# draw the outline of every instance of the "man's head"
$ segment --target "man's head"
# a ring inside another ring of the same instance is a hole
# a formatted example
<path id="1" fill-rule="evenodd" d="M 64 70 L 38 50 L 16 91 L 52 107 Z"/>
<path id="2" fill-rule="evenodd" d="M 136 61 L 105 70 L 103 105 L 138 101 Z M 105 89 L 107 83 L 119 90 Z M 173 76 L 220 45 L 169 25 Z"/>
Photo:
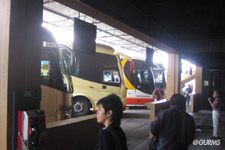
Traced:
<path id="1" fill-rule="evenodd" d="M 120 125 L 123 112 L 123 105 L 120 98 L 115 94 L 111 94 L 101 99 L 97 102 L 97 106 L 100 108 L 98 112 L 97 113 L 97 121 L 100 123 L 104 123 L 105 119 L 109 119 L 114 123 L 116 123 Z M 103 113 L 105 114 L 101 114 L 101 112 Z"/>
<path id="2" fill-rule="evenodd" d="M 186 106 L 185 108 L 186 101 L 185 97 L 183 95 L 179 94 L 175 94 L 171 96 L 173 97 L 170 98 L 170 104 L 173 106 L 177 106 L 185 110 Z"/>
<path id="3" fill-rule="evenodd" d="M 163 84 L 160 84 L 160 88 L 163 88 Z"/>
<path id="4" fill-rule="evenodd" d="M 214 99 L 219 98 L 219 92 L 216 90 L 214 90 L 213 94 L 213 98 L 216 98 Z"/>

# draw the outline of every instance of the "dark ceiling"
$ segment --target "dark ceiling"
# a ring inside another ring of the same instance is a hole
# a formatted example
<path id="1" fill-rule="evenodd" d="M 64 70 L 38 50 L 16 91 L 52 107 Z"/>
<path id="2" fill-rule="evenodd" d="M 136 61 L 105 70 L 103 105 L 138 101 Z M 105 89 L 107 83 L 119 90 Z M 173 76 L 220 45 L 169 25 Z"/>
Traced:
<path id="1" fill-rule="evenodd" d="M 225 4 L 224 0 L 212 0 L 209 2 L 202 0 L 172 0 L 128 0 L 131 4 L 137 8 L 150 18 L 167 30 L 171 34 L 180 40 L 189 40 L 216 39 L 220 39 L 225 37 L 225 21 L 223 21 L 225 18 Z"/>
<path id="2" fill-rule="evenodd" d="M 213 0 L 209 1 L 203 0 L 115 0 L 111 1 L 101 0 L 80 0 L 80 2 L 101 12 L 135 29 L 140 32 L 145 34 L 171 47 L 183 56 L 212 71 L 225 76 L 225 4 L 225 0 Z"/>
<path id="3" fill-rule="evenodd" d="M 162 27 L 178 41 L 176 48 L 182 53 L 196 62 L 212 71 L 216 71 L 218 73 L 224 72 L 225 68 L 225 49 L 224 45 L 225 33 L 225 1 L 223 0 L 203 1 L 205 0 L 155 0 L 128 0 L 130 4 L 134 6 L 146 15 L 152 20 L 158 24 Z"/>

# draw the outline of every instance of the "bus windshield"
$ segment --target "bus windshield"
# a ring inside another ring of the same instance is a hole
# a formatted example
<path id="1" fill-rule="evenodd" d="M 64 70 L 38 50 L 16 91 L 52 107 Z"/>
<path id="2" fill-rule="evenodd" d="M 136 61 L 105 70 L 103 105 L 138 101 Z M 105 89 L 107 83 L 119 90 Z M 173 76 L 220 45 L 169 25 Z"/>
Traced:
<path id="1" fill-rule="evenodd" d="M 138 70 L 137 73 L 138 83 L 141 84 L 149 84 L 153 82 L 152 79 L 152 72 L 151 74 L 150 70 L 142 69 L 144 70 Z"/>
<path id="2" fill-rule="evenodd" d="M 137 88 L 143 92 L 150 94 L 152 93 L 155 87 L 152 73 L 151 69 L 140 69 L 142 70 L 137 70 L 136 77 L 137 79 L 136 82 L 137 80 L 136 84 Z M 137 85 L 142 85 L 140 86 Z"/>

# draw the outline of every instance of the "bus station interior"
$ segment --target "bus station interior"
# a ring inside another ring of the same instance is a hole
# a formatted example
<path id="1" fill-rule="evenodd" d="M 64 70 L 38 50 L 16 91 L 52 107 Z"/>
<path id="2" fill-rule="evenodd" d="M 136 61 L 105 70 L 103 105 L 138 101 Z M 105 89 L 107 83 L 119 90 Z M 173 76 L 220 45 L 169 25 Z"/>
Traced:
<path id="1" fill-rule="evenodd" d="M 34 96 L 33 99 L 28 101 L 20 99 L 21 91 L 30 91 L 40 88 L 40 64 L 41 54 L 40 50 L 43 46 L 41 26 L 62 26 L 69 31 L 73 31 L 73 21 L 75 17 L 97 26 L 97 38 L 96 42 L 100 42 L 110 46 L 115 45 L 122 45 L 125 50 L 117 51 L 127 54 L 131 53 L 135 56 L 141 56 L 145 55 L 145 50 L 147 46 L 155 51 L 155 53 L 162 51 L 168 53 L 168 59 L 166 91 L 166 97 L 167 101 L 174 93 L 181 93 L 181 85 L 195 78 L 195 86 L 191 100 L 191 106 L 186 108 L 188 113 L 194 116 L 196 127 L 196 139 L 210 138 L 212 131 L 211 107 L 206 99 L 212 95 L 214 89 L 218 89 L 224 101 L 225 94 L 225 47 L 224 43 L 225 35 L 225 24 L 224 17 L 225 15 L 224 2 L 217 0 L 212 2 L 164 1 L 141 1 L 121 0 L 117 1 L 91 0 L 43 0 L 24 0 L 20 1 L 2 0 L 0 7 L 0 14 L 1 18 L 0 25 L 0 72 L 1 76 L 0 81 L 0 132 L 1 136 L 0 143 L 0 149 L 16 149 L 16 122 L 15 115 L 16 111 L 22 109 L 29 110 L 35 108 L 40 108 L 39 95 Z M 46 123 L 47 140 L 47 149 L 65 149 L 90 150 L 95 148 L 98 133 L 102 126 L 96 123 L 96 114 Z M 170 107 L 167 102 L 163 101 L 159 103 L 152 103 L 147 105 L 147 109 L 142 107 L 137 109 L 132 107 L 125 110 L 121 125 L 127 136 L 128 144 L 128 148 L 132 150 L 147 150 L 149 142 L 149 124 L 160 109 L 164 109 Z M 190 74 L 185 78 L 181 76 L 181 59 L 186 60 L 197 66 L 195 70 L 189 72 Z M 222 144 L 219 146 L 199 146 L 191 145 L 189 149 L 225 149 L 224 140 L 225 130 L 222 130 Z M 225 122 L 225 114 L 222 112 L 222 126 Z M 70 47 L 72 43 L 65 43 Z"/>

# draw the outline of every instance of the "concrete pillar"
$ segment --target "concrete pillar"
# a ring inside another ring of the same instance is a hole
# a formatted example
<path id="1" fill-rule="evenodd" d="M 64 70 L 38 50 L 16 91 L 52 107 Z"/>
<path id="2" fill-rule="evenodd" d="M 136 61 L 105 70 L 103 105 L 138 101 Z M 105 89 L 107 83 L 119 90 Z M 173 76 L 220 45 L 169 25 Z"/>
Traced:
<path id="1" fill-rule="evenodd" d="M 8 82 L 8 62 L 9 38 L 9 34 L 10 14 L 10 1 L 8 0 L 1 0 L 0 3 L 0 34 L 1 32 L 0 37 L 0 133 L 1 137 L 0 144 L 0 149 L 2 150 L 6 150 L 7 148 L 7 103 Z"/>
<path id="2" fill-rule="evenodd" d="M 202 81 L 203 83 L 202 78 L 202 74 L 203 76 L 202 72 L 202 70 L 203 72 L 202 67 L 196 67 L 196 73 L 195 78 L 196 76 L 195 85 L 196 85 L 195 90 L 196 95 L 197 93 L 202 94 Z"/>
<path id="3" fill-rule="evenodd" d="M 0 115 L 1 113 L 0 122 L 0 133 L 1 137 L 0 144 L 0 149 L 13 149 L 12 142 L 12 112 L 13 90 L 28 90 L 40 87 L 40 51 L 42 47 L 41 31 L 43 0 L 22 0 L 18 1 L 8 0 L 1 0 L 0 5 L 0 60 L 0 72 L 1 76 L 0 81 Z"/>
<path id="4" fill-rule="evenodd" d="M 166 99 L 169 100 L 172 95 L 176 93 L 180 93 L 180 87 L 181 71 L 181 61 L 180 56 L 179 54 L 169 53 L 168 56 L 168 64 L 167 77 L 166 94 Z"/>

